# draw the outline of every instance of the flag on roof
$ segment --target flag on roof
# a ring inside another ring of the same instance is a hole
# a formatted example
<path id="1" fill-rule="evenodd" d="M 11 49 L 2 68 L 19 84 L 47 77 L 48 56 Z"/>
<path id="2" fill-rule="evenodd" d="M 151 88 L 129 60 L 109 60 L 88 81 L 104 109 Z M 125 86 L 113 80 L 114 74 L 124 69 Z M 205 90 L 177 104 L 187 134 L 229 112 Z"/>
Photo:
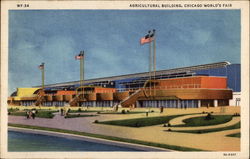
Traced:
<path id="1" fill-rule="evenodd" d="M 152 42 L 154 39 L 154 35 L 155 31 L 154 29 L 152 35 L 150 30 L 149 32 L 148 30 L 148 34 L 140 39 L 140 44 L 143 45 L 143 44 Z"/>
<path id="2" fill-rule="evenodd" d="M 143 44 L 152 42 L 154 39 L 155 38 L 151 37 L 146 38 L 146 35 L 144 38 L 143 36 L 140 40 L 140 44 L 143 45 Z"/>
<path id="3" fill-rule="evenodd" d="M 44 63 L 42 63 L 42 64 L 37 67 L 41 70 L 44 69 Z"/>
<path id="4" fill-rule="evenodd" d="M 75 56 L 75 60 L 79 60 L 84 58 L 84 51 L 80 51 L 80 53 L 79 54 Z"/>

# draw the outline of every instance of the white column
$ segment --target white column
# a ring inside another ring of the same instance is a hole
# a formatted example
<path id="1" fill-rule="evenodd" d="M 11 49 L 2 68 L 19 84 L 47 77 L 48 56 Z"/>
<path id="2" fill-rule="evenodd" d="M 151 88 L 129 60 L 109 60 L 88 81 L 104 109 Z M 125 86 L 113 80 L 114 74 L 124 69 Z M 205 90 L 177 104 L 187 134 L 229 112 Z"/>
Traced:
<path id="1" fill-rule="evenodd" d="M 180 108 L 181 106 L 181 101 L 179 99 L 177 102 L 177 108 Z"/>
<path id="2" fill-rule="evenodd" d="M 214 107 L 218 107 L 218 100 L 214 100 Z"/>
<path id="3" fill-rule="evenodd" d="M 201 106 L 201 100 L 198 100 L 198 108 L 202 107 Z"/>

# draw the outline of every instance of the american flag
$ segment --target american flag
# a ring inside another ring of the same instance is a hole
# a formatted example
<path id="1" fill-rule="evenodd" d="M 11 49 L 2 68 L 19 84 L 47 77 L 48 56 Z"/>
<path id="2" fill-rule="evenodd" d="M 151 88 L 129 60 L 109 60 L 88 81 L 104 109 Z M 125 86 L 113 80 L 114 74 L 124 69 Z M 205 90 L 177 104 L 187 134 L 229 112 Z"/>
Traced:
<path id="1" fill-rule="evenodd" d="M 80 51 L 80 53 L 79 54 L 75 56 L 75 60 L 80 60 L 84 58 L 84 51 Z"/>
<path id="2" fill-rule="evenodd" d="M 37 67 L 41 70 L 44 69 L 44 63 L 42 63 L 42 64 Z"/>
<path id="3" fill-rule="evenodd" d="M 140 44 L 143 45 L 143 44 L 152 42 L 154 39 L 153 37 L 148 37 L 147 39 L 146 35 L 144 38 L 143 36 L 140 40 Z"/>
<path id="4" fill-rule="evenodd" d="M 152 42 L 154 39 L 155 30 L 153 30 L 152 34 L 150 34 L 151 32 L 150 30 L 149 32 L 146 36 L 141 38 L 140 40 L 140 44 L 143 45 L 143 44 Z"/>

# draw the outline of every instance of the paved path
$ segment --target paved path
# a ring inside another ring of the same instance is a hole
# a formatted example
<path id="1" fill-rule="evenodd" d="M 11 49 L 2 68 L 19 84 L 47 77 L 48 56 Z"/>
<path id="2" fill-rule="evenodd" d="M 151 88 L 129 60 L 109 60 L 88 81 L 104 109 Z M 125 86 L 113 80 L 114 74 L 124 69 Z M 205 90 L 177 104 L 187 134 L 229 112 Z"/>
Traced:
<path id="1" fill-rule="evenodd" d="M 205 116 L 208 114 L 197 114 L 195 115 L 188 115 L 175 118 L 169 121 L 170 124 L 173 125 L 181 125 L 186 124 L 182 121 L 189 118 L 198 117 Z"/>
<path id="2" fill-rule="evenodd" d="M 74 118 L 70 118 L 66 119 L 62 116 L 57 113 L 53 119 L 40 118 L 32 119 L 27 119 L 21 116 L 9 116 L 9 123 L 16 123 L 21 124 L 38 126 L 55 128 L 64 129 L 105 135 L 140 140 L 165 144 L 181 146 L 194 148 L 215 151 L 240 151 L 240 139 L 238 138 L 226 137 L 222 134 L 211 133 L 205 134 L 194 134 L 171 132 L 166 132 L 166 127 L 162 127 L 162 125 L 153 126 L 138 128 L 125 127 L 100 124 L 94 124 L 93 122 L 96 120 L 102 121 L 107 120 L 116 120 L 121 119 L 132 118 L 145 117 L 145 113 L 141 114 L 118 115 L 102 114 L 98 116 L 92 117 Z M 159 115 L 159 113 L 153 113 L 149 116 L 155 116 Z M 239 118 L 236 119 L 239 120 Z"/>
<path id="3" fill-rule="evenodd" d="M 190 127 L 171 127 L 172 130 L 194 130 L 207 129 L 216 128 L 220 128 L 228 126 L 231 126 L 239 122 L 240 121 L 240 117 L 233 117 L 232 120 L 229 121 L 229 122 L 221 124 L 215 125 L 206 126 Z M 197 115 L 195 116 L 190 116 L 187 118 L 197 117 Z"/>

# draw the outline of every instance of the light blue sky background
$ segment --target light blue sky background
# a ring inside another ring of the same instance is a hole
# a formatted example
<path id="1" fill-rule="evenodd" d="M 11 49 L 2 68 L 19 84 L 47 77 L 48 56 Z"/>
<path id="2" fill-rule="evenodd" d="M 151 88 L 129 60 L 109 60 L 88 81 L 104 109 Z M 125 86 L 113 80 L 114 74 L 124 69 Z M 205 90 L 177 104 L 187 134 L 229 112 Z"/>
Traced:
<path id="1" fill-rule="evenodd" d="M 82 50 L 85 50 L 85 78 L 87 79 L 134 73 L 144 72 L 148 71 L 148 45 L 140 46 L 139 39 L 145 35 L 149 29 L 156 29 L 157 37 L 157 44 L 156 48 L 157 56 L 157 70 L 168 69 L 224 61 L 228 61 L 232 63 L 240 63 L 240 10 L 139 10 L 50 10 L 31 10 L 27 11 L 13 10 L 9 12 L 9 94 L 14 91 L 18 87 L 28 87 L 41 84 L 41 73 L 37 66 L 45 61 L 46 77 L 45 84 L 79 80 L 79 61 L 74 60 L 74 56 Z"/>

